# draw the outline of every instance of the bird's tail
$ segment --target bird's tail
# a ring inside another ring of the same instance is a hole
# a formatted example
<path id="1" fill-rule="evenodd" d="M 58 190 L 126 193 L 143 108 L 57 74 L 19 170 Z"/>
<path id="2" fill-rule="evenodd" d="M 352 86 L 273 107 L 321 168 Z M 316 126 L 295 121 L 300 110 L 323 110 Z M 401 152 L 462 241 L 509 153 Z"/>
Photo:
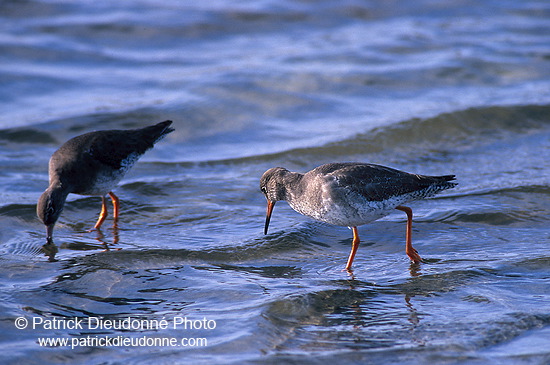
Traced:
<path id="1" fill-rule="evenodd" d="M 149 142 L 151 147 L 162 139 L 168 134 L 175 130 L 169 126 L 173 123 L 170 119 L 165 121 L 142 129 L 140 131 L 145 137 Z"/>
<path id="2" fill-rule="evenodd" d="M 456 176 L 454 175 L 445 175 L 443 176 L 439 176 L 435 178 L 439 180 L 439 184 L 443 186 L 446 189 L 455 187 L 459 183 L 452 181 L 456 179 Z"/>

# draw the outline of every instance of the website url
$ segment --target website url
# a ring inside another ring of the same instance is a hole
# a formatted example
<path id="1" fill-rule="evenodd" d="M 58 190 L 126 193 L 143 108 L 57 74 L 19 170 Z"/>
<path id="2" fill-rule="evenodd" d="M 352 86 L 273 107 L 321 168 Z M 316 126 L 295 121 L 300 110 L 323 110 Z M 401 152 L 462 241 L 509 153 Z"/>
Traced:
<path id="1" fill-rule="evenodd" d="M 77 347 L 204 347 L 208 346 L 208 342 L 206 338 L 186 338 L 164 337 L 152 337 L 148 336 L 138 337 L 114 336 L 115 337 L 103 336 L 87 336 L 85 337 L 39 337 L 37 341 L 40 347 L 69 347 L 73 349 Z"/>

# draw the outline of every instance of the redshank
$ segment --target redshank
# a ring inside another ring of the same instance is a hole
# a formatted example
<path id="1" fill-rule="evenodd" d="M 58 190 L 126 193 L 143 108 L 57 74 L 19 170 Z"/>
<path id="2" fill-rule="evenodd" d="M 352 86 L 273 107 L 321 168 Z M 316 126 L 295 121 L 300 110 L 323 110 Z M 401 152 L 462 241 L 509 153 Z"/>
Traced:
<path id="1" fill-rule="evenodd" d="M 323 222 L 335 225 L 351 227 L 353 234 L 352 248 L 345 269 L 350 270 L 360 242 L 357 227 L 388 215 L 394 208 L 403 211 L 407 214 L 406 245 L 406 253 L 412 262 L 419 263 L 422 259 L 412 245 L 411 235 L 412 225 L 412 209 L 401 204 L 432 196 L 440 191 L 456 186 L 455 175 L 435 176 L 427 176 L 408 173 L 380 165 L 361 163 L 329 163 L 318 167 L 304 174 L 289 171 L 281 167 L 271 168 L 264 173 L 260 181 L 260 188 L 267 200 L 267 208 L 264 234 L 267 234 L 273 207 L 277 201 L 284 200 L 297 212 Z"/>
<path id="2" fill-rule="evenodd" d="M 38 200 L 37 209 L 37 215 L 46 226 L 47 230 L 47 243 L 53 242 L 52 236 L 54 226 L 62 211 L 67 197 L 69 193 L 102 197 L 102 210 L 93 229 L 99 229 L 107 217 L 106 194 L 112 199 L 114 221 L 118 221 L 119 211 L 119 200 L 112 190 L 140 157 L 166 135 L 175 129 L 169 128 L 172 122 L 168 120 L 157 124 L 140 129 L 124 130 L 108 130 L 91 132 L 72 138 L 61 146 L 51 157 L 49 164 L 49 186 Z"/>

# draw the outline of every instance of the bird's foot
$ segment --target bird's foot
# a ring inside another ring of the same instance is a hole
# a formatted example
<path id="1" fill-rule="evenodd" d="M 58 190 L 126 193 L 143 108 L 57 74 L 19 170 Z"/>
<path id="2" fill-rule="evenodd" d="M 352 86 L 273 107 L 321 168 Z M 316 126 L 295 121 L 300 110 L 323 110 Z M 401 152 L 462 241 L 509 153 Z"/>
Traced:
<path id="1" fill-rule="evenodd" d="M 413 263 L 417 264 L 422 262 L 422 259 L 418 253 L 418 252 L 416 249 L 412 248 L 412 250 L 407 250 L 406 253 L 407 255 Z"/>

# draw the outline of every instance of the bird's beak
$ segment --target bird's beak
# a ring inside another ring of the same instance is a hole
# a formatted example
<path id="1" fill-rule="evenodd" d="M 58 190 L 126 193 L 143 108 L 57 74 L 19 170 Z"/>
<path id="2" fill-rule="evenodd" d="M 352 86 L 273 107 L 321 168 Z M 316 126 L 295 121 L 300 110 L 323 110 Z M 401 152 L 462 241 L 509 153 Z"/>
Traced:
<path id="1" fill-rule="evenodd" d="M 47 244 L 53 243 L 53 234 L 54 224 L 52 224 L 47 226 Z"/>
<path id="2" fill-rule="evenodd" d="M 275 202 L 268 200 L 267 199 L 266 223 L 265 221 L 264 235 L 267 234 L 271 216 Z"/>

